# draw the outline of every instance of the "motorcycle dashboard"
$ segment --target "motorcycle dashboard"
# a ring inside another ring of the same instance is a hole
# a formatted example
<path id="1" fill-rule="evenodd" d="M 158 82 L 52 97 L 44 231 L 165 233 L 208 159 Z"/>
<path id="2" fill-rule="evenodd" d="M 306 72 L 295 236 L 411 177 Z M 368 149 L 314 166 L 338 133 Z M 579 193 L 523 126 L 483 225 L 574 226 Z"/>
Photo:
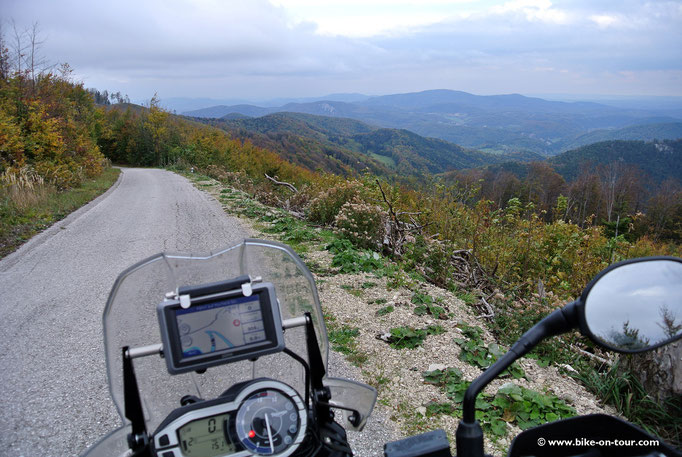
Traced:
<path id="1" fill-rule="evenodd" d="M 252 286 L 250 295 L 245 295 L 243 289 L 230 290 L 201 296 L 180 296 L 176 299 L 163 301 L 158 305 L 157 310 L 167 368 L 170 374 L 177 374 L 191 371 L 200 371 L 212 366 L 226 364 L 245 359 L 251 359 L 283 350 L 284 346 L 281 320 L 274 287 L 271 283 L 260 283 Z"/>
<path id="2" fill-rule="evenodd" d="M 293 453 L 304 440 L 307 424 L 307 416 L 305 407 L 300 397 L 294 389 L 276 380 L 264 379 L 250 383 L 235 396 L 231 395 L 208 401 L 196 403 L 177 409 L 162 423 L 154 434 L 153 442 L 156 455 L 160 457 L 211 457 L 263 455 L 285 457 Z"/>

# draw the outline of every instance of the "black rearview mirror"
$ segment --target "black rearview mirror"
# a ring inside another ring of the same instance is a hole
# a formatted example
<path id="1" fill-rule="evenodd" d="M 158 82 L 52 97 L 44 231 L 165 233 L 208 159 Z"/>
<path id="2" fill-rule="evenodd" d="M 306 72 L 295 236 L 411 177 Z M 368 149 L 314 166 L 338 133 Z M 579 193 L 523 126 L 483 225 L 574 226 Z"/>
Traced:
<path id="1" fill-rule="evenodd" d="M 588 285 L 582 296 L 584 307 L 584 327 L 595 342 L 610 349 L 621 352 L 641 352 L 655 348 L 682 337 L 682 258 L 659 258 L 628 260 L 607 268 Z"/>

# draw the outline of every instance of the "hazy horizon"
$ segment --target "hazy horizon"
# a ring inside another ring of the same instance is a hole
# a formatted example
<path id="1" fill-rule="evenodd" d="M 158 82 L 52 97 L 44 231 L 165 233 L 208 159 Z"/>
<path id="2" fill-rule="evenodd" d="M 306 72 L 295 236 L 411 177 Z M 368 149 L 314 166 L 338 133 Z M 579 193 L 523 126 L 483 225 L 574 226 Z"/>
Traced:
<path id="1" fill-rule="evenodd" d="M 179 113 L 221 105 L 250 105 L 262 107 L 280 107 L 289 103 L 303 103 L 330 100 L 338 101 L 345 96 L 353 96 L 369 98 L 396 94 L 364 94 L 360 93 L 342 94 L 329 94 L 307 97 L 279 97 L 264 99 L 209 98 L 205 97 L 174 97 L 160 98 L 160 105 L 168 109 L 177 111 Z M 682 110 L 682 96 L 657 96 L 627 95 L 623 96 L 595 94 L 484 94 L 488 95 L 521 95 L 532 98 L 539 98 L 550 101 L 571 102 L 587 102 L 598 103 L 616 107 L 658 111 L 675 110 Z M 138 104 L 147 105 L 151 97 L 131 101 Z"/>

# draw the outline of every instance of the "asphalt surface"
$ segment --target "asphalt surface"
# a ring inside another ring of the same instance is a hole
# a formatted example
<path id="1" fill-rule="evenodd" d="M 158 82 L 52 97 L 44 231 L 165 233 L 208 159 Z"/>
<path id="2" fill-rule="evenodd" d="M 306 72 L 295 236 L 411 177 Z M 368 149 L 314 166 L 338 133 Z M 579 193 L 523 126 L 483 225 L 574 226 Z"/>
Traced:
<path id="1" fill-rule="evenodd" d="M 0 261 L 0 435 L 0 456 L 62 456 L 77 455 L 106 432 L 121 424 L 107 390 L 102 339 L 101 315 L 110 289 L 117 275 L 135 262 L 162 251 L 203 253 L 232 244 L 247 235 L 238 220 L 225 216 L 220 204 L 206 194 L 197 190 L 184 178 L 166 171 L 154 169 L 124 169 L 120 179 L 108 192 L 33 239 L 16 252 Z"/>
<path id="2" fill-rule="evenodd" d="M 233 244 L 248 235 L 237 219 L 226 216 L 219 203 L 206 193 L 198 191 L 183 177 L 158 169 L 123 169 L 120 179 L 108 192 L 32 239 L 17 251 L 0 261 L 0 422 L 0 456 L 77 456 L 106 433 L 121 424 L 110 397 L 107 385 L 102 336 L 101 315 L 111 287 L 118 274 L 129 266 L 149 256 L 162 251 L 204 253 Z M 350 434 L 351 443 L 358 456 L 382 455 L 383 443 L 396 438 L 388 419 L 377 414 L 371 418 L 364 432 Z M 336 354 L 331 354 L 330 362 L 334 376 L 357 378 L 357 371 Z"/>

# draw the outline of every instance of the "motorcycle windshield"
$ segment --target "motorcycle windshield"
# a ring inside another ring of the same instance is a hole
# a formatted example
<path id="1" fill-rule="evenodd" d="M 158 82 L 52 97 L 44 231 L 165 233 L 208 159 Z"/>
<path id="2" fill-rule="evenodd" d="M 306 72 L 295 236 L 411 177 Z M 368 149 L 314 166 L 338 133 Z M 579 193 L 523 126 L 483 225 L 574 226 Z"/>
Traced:
<path id="1" fill-rule="evenodd" d="M 248 239 L 236 245 L 207 255 L 180 255 L 161 253 L 138 263 L 125 271 L 117 278 L 104 311 L 103 321 L 107 371 L 111 396 L 124 422 L 124 393 L 122 355 L 122 347 L 137 348 L 162 343 L 156 307 L 169 292 L 174 292 L 184 286 L 193 286 L 227 280 L 242 275 L 249 275 L 273 284 L 279 303 L 282 320 L 302 316 L 308 311 L 311 315 L 326 370 L 328 351 L 328 341 L 321 308 L 313 277 L 297 255 L 287 246 L 276 242 Z M 305 388 L 305 373 L 302 365 L 283 352 L 260 357 L 256 362 L 244 361 L 208 368 L 202 375 L 195 372 L 170 375 L 165 360 L 158 354 L 133 359 L 133 363 L 148 431 L 153 431 L 170 412 L 180 406 L 180 398 L 186 395 L 194 395 L 206 399 L 216 398 L 235 383 L 258 377 L 267 377 L 287 383 L 303 395 Z M 285 330 L 284 339 L 286 347 L 308 361 L 304 326 Z"/>

